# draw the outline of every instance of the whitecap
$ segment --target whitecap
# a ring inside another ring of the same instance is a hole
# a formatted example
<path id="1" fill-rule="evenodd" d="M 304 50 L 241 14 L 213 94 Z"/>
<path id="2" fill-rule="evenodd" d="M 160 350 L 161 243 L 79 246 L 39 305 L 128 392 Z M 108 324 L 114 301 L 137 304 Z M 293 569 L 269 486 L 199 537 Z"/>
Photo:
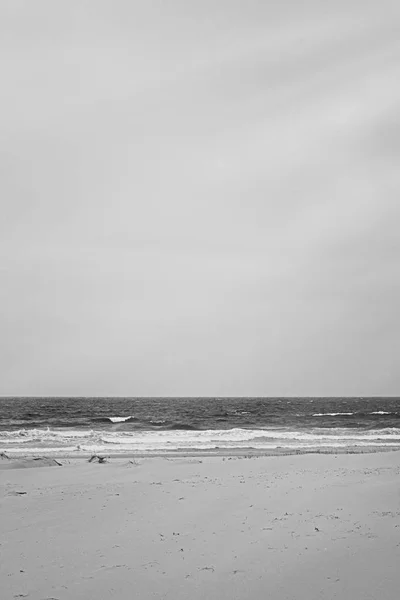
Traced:
<path id="1" fill-rule="evenodd" d="M 118 417 L 109 417 L 109 420 L 113 423 L 117 423 L 124 422 L 134 417 L 131 416 L 121 417 L 116 416 Z"/>
<path id="2" fill-rule="evenodd" d="M 350 416 L 355 414 L 352 412 L 338 412 L 336 413 L 316 413 L 311 416 L 315 417 L 332 416 Z"/>

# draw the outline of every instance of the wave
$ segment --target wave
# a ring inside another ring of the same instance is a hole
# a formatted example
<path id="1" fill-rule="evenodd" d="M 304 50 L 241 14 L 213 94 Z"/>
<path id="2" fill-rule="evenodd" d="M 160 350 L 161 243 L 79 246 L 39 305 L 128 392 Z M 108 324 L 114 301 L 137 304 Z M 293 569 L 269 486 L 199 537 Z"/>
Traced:
<path id="1" fill-rule="evenodd" d="M 199 430 L 196 426 L 188 424 L 182 423 L 174 423 L 172 424 L 167 426 L 167 429 L 170 430 L 185 430 L 189 431 L 193 430 L 195 431 Z"/>
<path id="2" fill-rule="evenodd" d="M 136 418 L 131 416 L 121 417 L 117 416 L 115 417 L 107 417 L 109 418 L 107 419 L 113 423 L 117 423 L 129 421 L 134 419 Z"/>
<path id="3" fill-rule="evenodd" d="M 9 431 L 0 431 L 0 440 L 17 439 L 22 437 L 33 438 L 43 437 L 66 438 L 86 438 L 96 436 L 133 439 L 152 438 L 157 439 L 178 437 L 191 439 L 199 438 L 239 440 L 249 440 L 261 436 L 278 439 L 316 439 L 321 438 L 334 439 L 338 438 L 345 439 L 361 438 L 370 439 L 374 437 L 391 436 L 400 436 L 400 427 L 391 427 L 376 429 L 362 429 L 339 427 L 327 429 L 318 427 L 307 430 L 296 430 L 276 428 L 260 428 L 256 429 L 236 428 L 216 430 L 212 429 L 202 430 L 187 424 L 174 423 L 166 429 L 158 430 L 114 430 L 54 429 L 49 428 L 41 429 L 24 429 Z"/>
<path id="4" fill-rule="evenodd" d="M 346 412 L 324 413 L 315 413 L 311 416 L 316 417 L 339 416 L 351 416 L 355 415 L 359 417 L 366 417 L 369 415 L 388 415 L 399 416 L 398 412 L 382 411 L 373 411 L 368 413 L 362 412 Z M 304 416 L 302 415 L 296 415 L 299 416 Z"/>
<path id="5" fill-rule="evenodd" d="M 351 416 L 355 414 L 356 413 L 350 412 L 338 412 L 336 413 L 316 413 L 311 416 L 315 417 L 334 416 Z"/>
<path id="6" fill-rule="evenodd" d="M 175 430 L 195 430 L 199 429 L 195 426 L 187 423 L 174 422 L 170 423 L 167 421 L 162 419 L 158 420 L 149 419 L 145 419 L 137 422 L 145 426 L 147 424 L 153 427 L 163 427 L 164 429 Z M 95 422 L 108 423 L 118 424 L 119 423 L 129 423 L 138 420 L 133 416 L 117 416 L 113 417 L 99 417 L 95 419 Z"/>
<path id="7" fill-rule="evenodd" d="M 89 420 L 89 422 L 94 424 L 99 423 L 109 424 L 111 423 L 116 424 L 118 423 L 131 422 L 137 419 L 133 416 L 114 416 L 112 417 L 95 417 Z M 81 425 L 81 423 L 85 424 L 86 422 L 79 421 L 75 423 L 73 422 L 69 423 L 70 426 L 77 425 L 75 426 Z"/>
<path id="8" fill-rule="evenodd" d="M 329 448 L 383 447 L 400 448 L 400 428 L 395 427 L 373 430 L 364 430 L 344 428 L 333 428 L 329 430 L 322 428 L 315 428 L 308 430 L 270 429 L 249 429 L 237 428 L 226 430 L 195 430 L 182 423 L 174 423 L 169 430 L 123 430 L 107 429 L 97 430 L 34 429 L 0 432 L 0 451 L 30 454 L 48 452 L 58 453 L 75 452 L 91 452 L 95 453 L 111 451 L 122 454 L 133 453 L 165 452 L 175 450 L 237 449 L 251 448 L 262 450 L 280 449 Z"/>

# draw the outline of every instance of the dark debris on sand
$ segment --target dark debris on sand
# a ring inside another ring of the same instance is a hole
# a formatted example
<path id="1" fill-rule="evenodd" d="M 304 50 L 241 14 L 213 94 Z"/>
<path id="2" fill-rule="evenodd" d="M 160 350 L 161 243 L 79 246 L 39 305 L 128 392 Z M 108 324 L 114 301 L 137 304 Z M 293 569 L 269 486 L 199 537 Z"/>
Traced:
<path id="1" fill-rule="evenodd" d="M 89 463 L 96 462 L 100 464 L 107 462 L 107 458 L 106 457 L 102 457 L 98 455 L 92 455 L 90 459 L 88 461 Z"/>

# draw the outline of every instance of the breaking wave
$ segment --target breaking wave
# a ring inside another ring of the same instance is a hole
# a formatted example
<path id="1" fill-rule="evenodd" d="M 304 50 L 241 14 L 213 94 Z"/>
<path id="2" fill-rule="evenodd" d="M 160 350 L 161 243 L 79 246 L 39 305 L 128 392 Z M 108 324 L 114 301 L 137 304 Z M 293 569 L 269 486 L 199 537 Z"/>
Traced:
<path id="1" fill-rule="evenodd" d="M 311 416 L 316 417 L 336 416 L 351 416 L 355 414 L 352 412 L 338 412 L 336 413 L 316 413 Z"/>
<path id="2" fill-rule="evenodd" d="M 107 417 L 109 418 L 107 419 L 113 423 L 118 423 L 134 420 L 134 417 L 130 416 L 122 417 L 117 416 L 115 417 Z"/>
<path id="3" fill-rule="evenodd" d="M 300 450 L 308 448 L 340 448 L 377 447 L 400 448 L 400 428 L 395 427 L 375 430 L 365 430 L 342 428 L 333 428 L 329 430 L 322 428 L 315 428 L 308 431 L 299 431 L 276 429 L 249 429 L 237 428 L 226 430 L 203 430 L 176 428 L 176 423 L 174 429 L 153 431 L 85 430 L 22 429 L 17 431 L 0 431 L 0 451 L 29 454 L 49 452 L 53 453 L 90 452 L 107 452 L 112 448 L 112 453 L 145 453 L 187 450 L 231 449 L 252 448 L 259 450 L 283 449 Z"/>

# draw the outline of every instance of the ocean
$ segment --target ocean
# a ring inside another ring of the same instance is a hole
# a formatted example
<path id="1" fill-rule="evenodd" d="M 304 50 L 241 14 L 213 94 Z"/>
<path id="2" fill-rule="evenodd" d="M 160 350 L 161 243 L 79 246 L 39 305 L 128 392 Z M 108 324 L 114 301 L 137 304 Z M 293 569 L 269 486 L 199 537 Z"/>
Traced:
<path id="1" fill-rule="evenodd" d="M 141 455 L 160 454 L 246 451 L 255 453 L 348 451 L 352 452 L 400 449 L 400 398 L 80 398 L 8 398 L 0 398 L 0 451 L 10 455 L 75 455 L 93 453 Z"/>

